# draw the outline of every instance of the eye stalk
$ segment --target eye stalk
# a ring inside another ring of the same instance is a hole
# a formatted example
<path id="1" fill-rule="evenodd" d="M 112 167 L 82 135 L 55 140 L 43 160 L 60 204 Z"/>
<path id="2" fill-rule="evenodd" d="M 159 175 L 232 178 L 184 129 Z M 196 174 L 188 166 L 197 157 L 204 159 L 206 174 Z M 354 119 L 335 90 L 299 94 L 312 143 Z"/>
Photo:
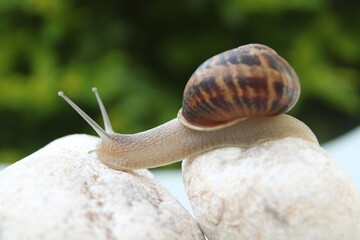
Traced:
<path id="1" fill-rule="evenodd" d="M 97 91 L 97 88 L 93 87 L 92 90 L 94 92 L 98 102 L 102 115 L 104 122 L 105 130 L 98 125 L 94 120 L 79 107 L 69 98 L 65 95 L 63 91 L 59 91 L 58 94 L 61 97 L 77 112 L 78 112 L 81 117 L 88 122 L 88 123 L 96 132 L 102 140 L 110 139 L 109 138 L 110 134 L 113 134 L 114 132 L 112 129 L 112 127 L 105 108 Z"/>

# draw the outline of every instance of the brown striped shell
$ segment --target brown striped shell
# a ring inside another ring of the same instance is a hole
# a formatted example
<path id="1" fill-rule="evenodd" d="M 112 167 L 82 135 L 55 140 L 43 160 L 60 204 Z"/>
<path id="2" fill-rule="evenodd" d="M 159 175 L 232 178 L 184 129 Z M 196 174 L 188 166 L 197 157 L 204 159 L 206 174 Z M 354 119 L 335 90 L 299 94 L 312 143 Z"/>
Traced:
<path id="1" fill-rule="evenodd" d="M 275 51 L 268 47 L 260 44 L 249 44 L 224 52 L 213 57 L 204 62 L 193 74 L 185 87 L 182 106 L 177 117 L 182 123 L 190 128 L 200 130 L 211 130 L 221 128 L 232 124 L 249 117 L 266 116 L 278 115 L 287 112 L 294 106 L 298 99 L 300 94 L 300 85 L 299 80 L 295 72 L 288 62 L 278 55 Z"/>

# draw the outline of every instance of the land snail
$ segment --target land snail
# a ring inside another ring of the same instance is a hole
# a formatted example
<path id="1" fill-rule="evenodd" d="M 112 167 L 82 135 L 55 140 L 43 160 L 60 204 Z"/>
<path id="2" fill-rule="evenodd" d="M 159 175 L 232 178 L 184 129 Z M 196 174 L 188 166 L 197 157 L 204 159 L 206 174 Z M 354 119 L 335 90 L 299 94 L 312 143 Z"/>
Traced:
<path id="1" fill-rule="evenodd" d="M 185 88 L 182 106 L 176 118 L 155 128 L 135 134 L 119 134 L 114 132 L 103 104 L 96 89 L 93 89 L 100 107 L 104 121 L 105 131 L 61 91 L 57 94 L 66 100 L 94 129 L 102 140 L 95 151 L 100 161 L 111 168 L 123 170 L 157 167 L 179 161 L 198 154 L 217 148 L 235 146 L 246 148 L 253 147 L 262 143 L 287 137 L 295 137 L 305 139 L 317 143 L 316 135 L 303 123 L 295 118 L 284 114 L 294 106 L 300 96 L 300 86 L 298 78 L 292 67 L 272 49 L 260 44 L 248 44 L 219 54 L 205 61 L 192 75 Z"/>

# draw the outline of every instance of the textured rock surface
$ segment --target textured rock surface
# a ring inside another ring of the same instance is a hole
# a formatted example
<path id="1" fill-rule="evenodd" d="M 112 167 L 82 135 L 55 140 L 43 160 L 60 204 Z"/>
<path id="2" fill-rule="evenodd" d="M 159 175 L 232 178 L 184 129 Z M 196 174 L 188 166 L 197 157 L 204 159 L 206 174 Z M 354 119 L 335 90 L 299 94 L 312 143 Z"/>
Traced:
<path id="1" fill-rule="evenodd" d="M 0 173 L 0 239 L 14 239 L 18 240 L 27 239 L 73 239 L 113 239 L 203 239 L 202 233 L 195 221 L 181 205 L 161 186 L 154 179 L 150 172 L 142 170 L 123 172 L 110 169 L 99 162 L 94 154 L 88 154 L 89 150 L 94 150 L 99 138 L 82 135 L 71 135 L 57 140 L 35 153 L 12 165 Z"/>
<path id="2" fill-rule="evenodd" d="M 195 215 L 208 239 L 271 240 L 348 240 L 360 239 L 360 201 L 359 196 L 349 178 L 334 160 L 316 144 L 301 139 L 291 138 L 284 139 L 265 143 L 251 149 L 231 148 L 218 149 L 183 162 L 183 180 Z"/>

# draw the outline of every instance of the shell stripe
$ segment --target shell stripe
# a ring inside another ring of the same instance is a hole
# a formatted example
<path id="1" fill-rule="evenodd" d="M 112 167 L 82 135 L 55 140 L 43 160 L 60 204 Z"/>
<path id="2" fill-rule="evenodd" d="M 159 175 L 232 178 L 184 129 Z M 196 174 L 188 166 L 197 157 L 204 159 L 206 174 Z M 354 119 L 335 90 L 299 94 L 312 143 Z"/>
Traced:
<path id="1" fill-rule="evenodd" d="M 184 92 L 184 98 L 182 99 L 191 99 L 191 101 L 189 101 L 185 104 L 182 105 L 184 106 L 183 111 L 191 118 L 197 118 L 200 112 L 204 112 L 211 113 L 215 111 L 217 111 L 205 100 L 204 91 L 201 91 L 199 85 L 193 85 L 189 87 L 188 91 Z"/>
<path id="2" fill-rule="evenodd" d="M 229 110 L 231 107 L 231 103 L 228 103 L 223 97 L 223 93 L 221 89 L 217 83 L 215 78 L 213 77 L 208 77 L 206 80 L 199 83 L 200 89 L 207 95 L 206 99 L 210 99 L 209 100 L 208 104 L 214 112 L 216 109 L 225 110 Z"/>
<path id="3" fill-rule="evenodd" d="M 241 90 L 237 87 L 233 81 L 233 80 L 232 76 L 224 76 L 223 79 L 224 84 L 226 85 L 227 89 L 231 94 L 231 98 L 232 102 L 239 106 L 242 104 L 239 97 L 240 95 Z"/>

